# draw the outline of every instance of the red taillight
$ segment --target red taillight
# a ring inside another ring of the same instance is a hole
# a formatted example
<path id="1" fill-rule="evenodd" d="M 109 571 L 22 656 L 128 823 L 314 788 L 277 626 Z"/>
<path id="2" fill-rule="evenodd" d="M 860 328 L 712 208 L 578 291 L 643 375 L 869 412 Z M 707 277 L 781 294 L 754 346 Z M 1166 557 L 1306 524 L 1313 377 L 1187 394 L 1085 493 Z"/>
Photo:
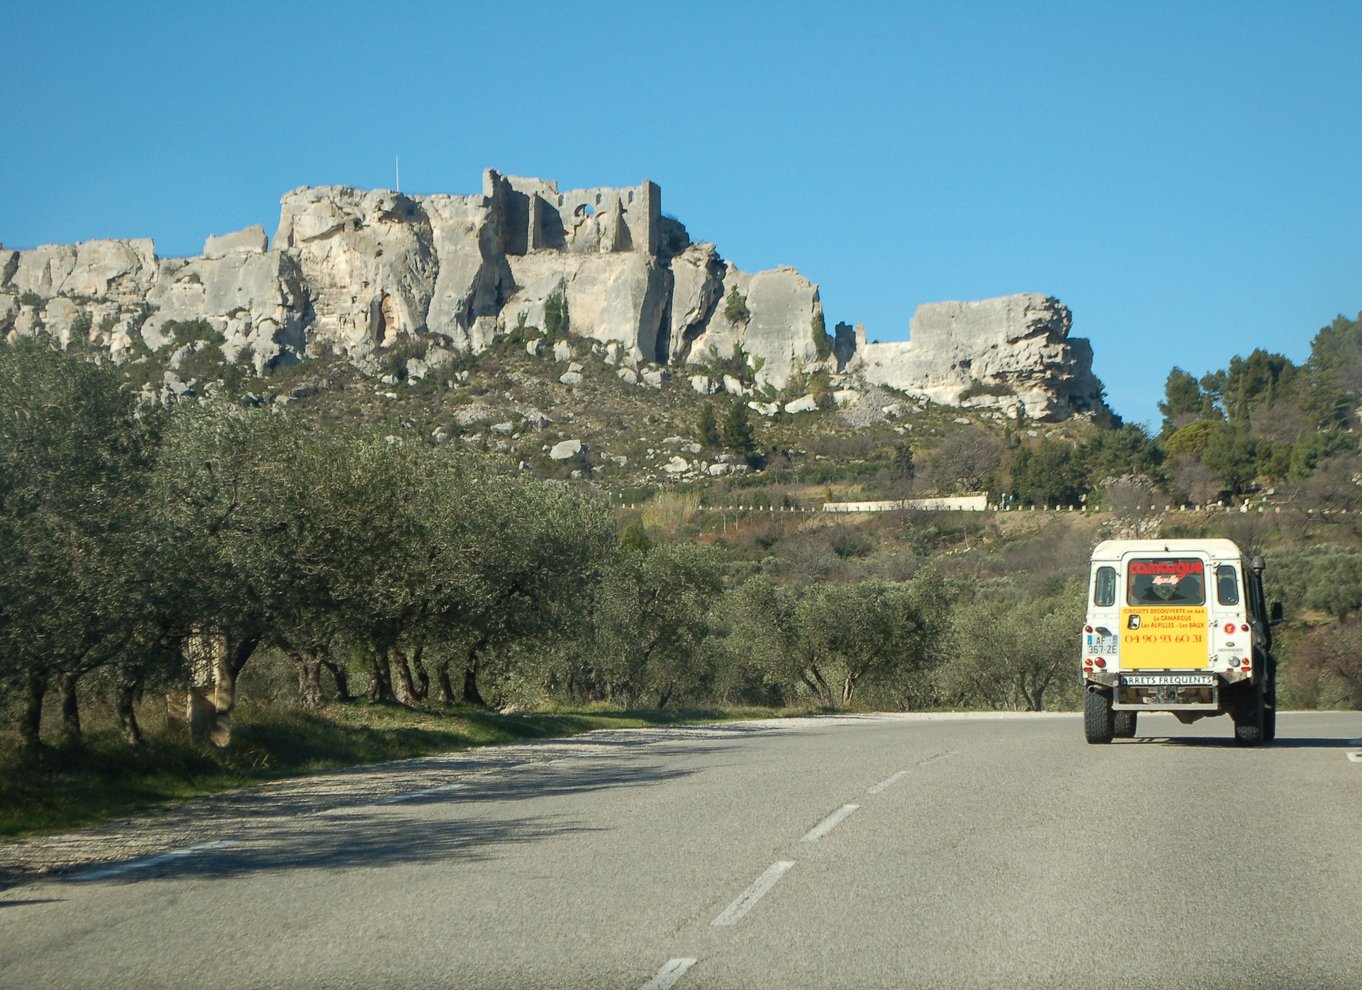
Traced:
<path id="1" fill-rule="evenodd" d="M 1231 622 L 1227 622 L 1224 627 L 1225 633 L 1229 634 L 1233 634 L 1236 628 L 1235 623 Z"/>
<path id="2" fill-rule="evenodd" d="M 1242 659 L 1242 666 L 1245 671 L 1249 670 L 1251 665 L 1250 663 L 1250 659 L 1246 657 Z"/>
<path id="3" fill-rule="evenodd" d="M 1241 624 L 1240 629 L 1243 632 L 1248 632 L 1250 627 L 1246 624 Z"/>
<path id="4" fill-rule="evenodd" d="M 1086 625 L 1084 629 L 1085 633 L 1090 633 L 1094 632 L 1094 628 L 1090 625 Z"/>
<path id="5" fill-rule="evenodd" d="M 1096 666 L 1100 668 L 1105 668 L 1106 663 L 1104 659 L 1099 657 L 1095 661 Z"/>

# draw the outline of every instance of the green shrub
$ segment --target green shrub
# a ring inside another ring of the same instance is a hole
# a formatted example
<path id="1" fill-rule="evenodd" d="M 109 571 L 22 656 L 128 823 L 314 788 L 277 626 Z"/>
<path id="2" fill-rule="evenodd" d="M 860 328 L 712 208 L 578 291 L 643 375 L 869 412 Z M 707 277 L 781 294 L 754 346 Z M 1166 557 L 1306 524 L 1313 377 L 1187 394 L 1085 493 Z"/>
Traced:
<path id="1" fill-rule="evenodd" d="M 747 324 L 750 320 L 750 312 L 747 306 L 745 298 L 738 291 L 735 286 L 725 300 L 724 315 L 729 324 L 736 326 Z"/>
<path id="2" fill-rule="evenodd" d="M 552 343 L 568 334 L 570 330 L 570 321 L 566 297 L 562 290 L 557 290 L 548 296 L 545 302 L 545 330 L 548 341 Z"/>
<path id="3" fill-rule="evenodd" d="M 170 320 L 161 326 L 162 333 L 171 338 L 175 345 L 182 346 L 195 342 L 202 342 L 219 345 L 225 341 L 223 334 L 216 330 L 206 319 L 200 319 L 181 321 Z"/>
<path id="4" fill-rule="evenodd" d="M 92 318 L 87 312 L 81 311 L 73 320 L 71 326 L 71 335 L 73 340 L 83 340 L 89 337 L 93 324 Z"/>
<path id="5" fill-rule="evenodd" d="M 970 384 L 959 393 L 958 400 L 962 402 L 978 396 L 990 396 L 999 397 L 1015 395 L 1015 389 L 1011 384 L 1000 382 L 992 382 L 986 383 L 978 379 L 971 379 Z"/>
<path id="6" fill-rule="evenodd" d="M 811 324 L 811 333 L 817 356 L 819 360 L 824 360 L 832 355 L 832 339 L 827 335 L 824 314 L 820 311 L 813 316 Z"/>

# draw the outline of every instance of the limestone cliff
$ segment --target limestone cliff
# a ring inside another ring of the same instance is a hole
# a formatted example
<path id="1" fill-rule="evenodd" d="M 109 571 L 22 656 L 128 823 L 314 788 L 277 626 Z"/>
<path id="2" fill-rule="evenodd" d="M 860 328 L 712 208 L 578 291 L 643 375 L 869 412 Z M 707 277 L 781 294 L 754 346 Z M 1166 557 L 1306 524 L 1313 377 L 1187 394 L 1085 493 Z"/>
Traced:
<path id="1" fill-rule="evenodd" d="M 685 365 L 744 350 L 758 370 L 758 380 L 781 389 L 802 370 L 844 370 L 936 402 L 987 406 L 1047 420 L 1101 408 L 1087 341 L 1068 338 L 1070 315 L 1056 300 L 1034 295 L 922 306 L 912 321 L 912 340 L 902 344 L 865 344 L 864 335 L 840 326 L 834 347 L 820 346 L 815 329 L 824 325 L 818 288 L 790 267 L 748 274 L 723 259 L 713 244 L 691 242 L 682 224 L 661 214 L 661 191 L 650 181 L 635 187 L 560 190 L 554 182 L 486 171 L 480 196 L 416 195 L 335 186 L 299 188 L 282 197 L 279 224 L 271 245 L 261 226 L 207 239 L 202 256 L 160 260 L 150 240 L 102 241 L 0 253 L 0 334 L 46 331 L 64 340 L 83 332 L 119 361 L 145 344 L 154 351 L 167 345 L 169 322 L 204 319 L 223 336 L 224 355 L 260 368 L 322 354 L 339 354 L 363 364 L 404 339 L 425 338 L 449 351 L 478 352 L 518 326 L 544 326 L 546 301 L 559 294 L 567 301 L 571 333 L 596 339 L 637 363 Z"/>

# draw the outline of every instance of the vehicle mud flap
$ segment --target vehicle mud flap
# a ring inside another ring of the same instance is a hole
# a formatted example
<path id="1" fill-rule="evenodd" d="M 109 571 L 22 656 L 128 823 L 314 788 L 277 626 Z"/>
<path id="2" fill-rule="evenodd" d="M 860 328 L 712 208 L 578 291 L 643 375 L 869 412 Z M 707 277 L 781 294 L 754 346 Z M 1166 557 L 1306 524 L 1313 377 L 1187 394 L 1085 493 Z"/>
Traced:
<path id="1" fill-rule="evenodd" d="M 1256 746 L 1264 742 L 1266 723 L 1266 699 L 1263 681 L 1250 685 L 1246 685 L 1234 702 L 1231 713 L 1234 724 L 1236 743 L 1243 746 Z"/>

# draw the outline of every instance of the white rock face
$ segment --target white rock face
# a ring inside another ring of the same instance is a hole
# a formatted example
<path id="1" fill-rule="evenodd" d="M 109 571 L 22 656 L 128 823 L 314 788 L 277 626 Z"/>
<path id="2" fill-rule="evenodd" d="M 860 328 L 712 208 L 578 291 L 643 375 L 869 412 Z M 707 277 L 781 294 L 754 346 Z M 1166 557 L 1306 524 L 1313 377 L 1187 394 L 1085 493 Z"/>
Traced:
<path id="1" fill-rule="evenodd" d="M 817 410 L 817 400 L 811 393 L 785 403 L 784 410 L 788 413 L 796 413 L 811 412 Z"/>
<path id="2" fill-rule="evenodd" d="M 970 302 L 945 302 L 920 306 L 911 321 L 909 342 L 866 345 L 854 367 L 869 381 L 889 385 L 944 405 L 997 408 L 1011 415 L 1044 420 L 1062 419 L 1074 411 L 1095 411 L 1101 407 L 1101 385 L 1091 373 L 1091 348 L 1086 340 L 1068 338 L 1072 320 L 1069 310 L 1055 299 L 1037 294 L 1023 294 Z"/>
<path id="3" fill-rule="evenodd" d="M 224 337 L 223 352 L 231 360 L 247 354 L 256 367 L 335 352 L 372 369 L 379 353 L 405 340 L 429 336 L 442 353 L 478 353 L 517 328 L 546 328 L 546 301 L 557 292 L 565 297 L 571 338 L 592 340 L 607 363 L 630 368 L 706 364 L 742 348 L 760 386 L 784 388 L 797 371 L 846 371 L 936 402 L 992 408 L 1041 420 L 1101 409 L 1100 385 L 1092 374 L 1088 342 L 1069 338 L 1069 310 L 1039 294 L 921 306 L 912 321 L 912 341 L 902 344 L 866 344 L 863 328 L 836 326 L 831 357 L 819 359 L 814 327 L 824 325 L 818 287 L 789 267 L 747 274 L 724 260 L 712 243 L 690 243 L 682 225 L 661 215 L 661 191 L 649 181 L 630 188 L 561 190 L 552 181 L 506 176 L 487 170 L 480 194 L 419 196 L 338 186 L 304 187 L 285 194 L 272 243 L 261 225 L 207 238 L 202 257 L 158 260 L 150 240 L 96 241 L 0 252 L 0 333 L 44 331 L 66 336 L 78 321 L 118 359 L 133 350 L 138 332 L 153 350 L 168 346 L 167 321 L 205 320 Z M 571 361 L 572 343 L 562 340 L 554 349 L 558 361 Z M 745 394 L 735 377 L 728 391 Z M 657 386 L 656 371 L 643 379 Z"/>
<path id="4" fill-rule="evenodd" d="M 726 266 L 711 243 L 692 244 L 671 260 L 671 273 L 673 279 L 671 317 L 668 329 L 667 357 L 670 363 L 683 364 L 690 358 L 693 345 L 709 328 L 716 309 L 723 297 Z M 698 357 L 706 357 L 703 347 Z"/>
<path id="5" fill-rule="evenodd" d="M 267 236 L 263 227 L 257 224 L 236 232 L 218 236 L 210 235 L 206 239 L 203 251 L 203 257 L 210 260 L 224 257 L 230 254 L 240 253 L 263 254 L 267 249 Z"/>
<path id="6" fill-rule="evenodd" d="M 794 269 L 787 267 L 749 275 L 728 264 L 722 288 L 723 299 L 718 304 L 705 334 L 697 340 L 705 345 L 703 351 L 692 347 L 689 353 L 690 361 L 708 360 L 712 349 L 720 356 L 730 356 L 736 343 L 751 357 L 763 359 L 758 381 L 783 389 L 791 375 L 800 367 L 813 367 L 819 364 L 812 334 L 813 320 L 823 312 L 817 288 Z M 734 322 L 726 316 L 727 301 L 735 289 L 749 315 Z"/>
<path id="7" fill-rule="evenodd" d="M 420 202 L 389 190 L 362 191 L 346 187 L 303 187 L 285 195 L 281 202 L 281 220 L 274 241 L 277 249 L 287 250 L 298 263 L 307 286 L 314 317 L 308 337 L 341 354 L 362 356 L 424 330 L 435 293 L 438 265 L 429 217 Z"/>
<path id="8" fill-rule="evenodd" d="M 240 251 L 211 258 L 161 261 L 157 281 L 145 298 L 155 310 L 142 327 L 142 336 L 153 349 L 165 346 L 170 338 L 161 331 L 167 322 L 204 319 L 225 337 L 223 352 L 229 360 L 235 360 L 249 346 L 257 370 L 287 354 L 302 356 L 306 346 L 303 323 L 307 294 L 296 260 L 280 252 L 256 253 Z"/>

